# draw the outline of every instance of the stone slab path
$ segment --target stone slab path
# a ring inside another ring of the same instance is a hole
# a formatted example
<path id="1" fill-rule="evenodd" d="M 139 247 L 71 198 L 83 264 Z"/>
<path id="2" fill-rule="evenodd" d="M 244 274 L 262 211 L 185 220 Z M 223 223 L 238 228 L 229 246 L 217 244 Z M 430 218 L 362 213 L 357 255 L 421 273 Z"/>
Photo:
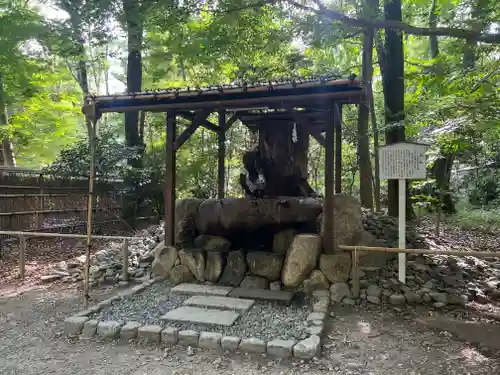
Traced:
<path id="1" fill-rule="evenodd" d="M 238 298 L 256 299 L 270 301 L 280 302 L 290 304 L 293 297 L 293 292 L 287 291 L 278 291 L 258 289 L 235 288 L 229 293 L 229 297 Z"/>
<path id="2" fill-rule="evenodd" d="M 177 287 L 172 288 L 171 292 L 174 293 L 184 294 L 199 295 L 227 296 L 231 292 L 233 288 L 232 287 L 228 287 L 212 285 L 192 284 L 188 283 L 184 283 L 176 286 Z"/>
<path id="3" fill-rule="evenodd" d="M 214 296 L 206 296 L 201 295 L 197 296 L 194 296 L 185 301 L 183 305 L 190 306 L 206 307 L 224 310 L 232 310 L 239 311 L 243 313 L 247 311 L 251 308 L 255 301 L 250 299 L 243 299 L 226 297 Z"/>
<path id="4" fill-rule="evenodd" d="M 231 326 L 241 314 L 234 311 L 209 309 L 189 306 L 183 306 L 171 311 L 161 317 L 162 320 L 193 323 L 209 324 L 225 326 Z"/>

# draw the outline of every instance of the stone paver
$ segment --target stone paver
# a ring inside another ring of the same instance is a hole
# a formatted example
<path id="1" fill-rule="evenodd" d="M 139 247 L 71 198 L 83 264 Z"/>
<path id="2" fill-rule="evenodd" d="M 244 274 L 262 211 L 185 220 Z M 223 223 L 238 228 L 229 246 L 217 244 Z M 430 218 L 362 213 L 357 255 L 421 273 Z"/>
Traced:
<path id="1" fill-rule="evenodd" d="M 293 340 L 285 340 L 278 339 L 267 342 L 267 353 L 272 356 L 278 358 L 290 358 L 293 353 L 293 346 L 297 343 Z"/>
<path id="2" fill-rule="evenodd" d="M 239 345 L 239 349 L 242 351 L 249 353 L 265 353 L 266 351 L 266 342 L 261 339 L 256 338 L 252 337 L 253 338 L 248 338 L 242 339 Z"/>
<path id="3" fill-rule="evenodd" d="M 84 325 L 85 322 L 90 319 L 88 317 L 80 316 L 73 316 L 66 319 L 65 318 L 64 325 L 64 331 L 65 335 L 71 336 L 74 335 L 78 335 L 82 332 Z"/>
<path id="4" fill-rule="evenodd" d="M 183 330 L 178 332 L 178 343 L 181 345 L 187 346 L 191 346 L 195 347 L 198 346 L 199 334 L 199 332 L 192 330 Z"/>
<path id="5" fill-rule="evenodd" d="M 127 340 L 136 339 L 138 335 L 138 330 L 140 326 L 141 328 L 141 323 L 133 321 L 130 321 L 125 324 L 122 328 L 120 332 L 120 338 L 124 340 Z"/>
<path id="6" fill-rule="evenodd" d="M 199 338 L 198 345 L 200 348 L 209 349 L 219 349 L 221 348 L 221 344 L 222 334 L 214 332 L 201 332 Z"/>
<path id="7" fill-rule="evenodd" d="M 226 297 L 216 296 L 201 296 L 194 296 L 185 301 L 183 305 L 190 306 L 198 306 L 212 308 L 218 308 L 226 310 L 234 310 L 238 311 L 245 312 L 253 305 L 255 301 L 250 299 L 243 299 Z"/>
<path id="8" fill-rule="evenodd" d="M 221 340 L 221 344 L 222 348 L 232 351 L 236 351 L 238 348 L 241 340 L 239 337 L 231 336 L 224 336 Z"/>
<path id="9" fill-rule="evenodd" d="M 98 320 L 89 320 L 84 323 L 83 329 L 81 335 L 82 338 L 91 338 L 95 335 L 97 330 Z"/>
<path id="10" fill-rule="evenodd" d="M 177 328 L 171 327 L 167 327 L 161 331 L 161 341 L 162 343 L 173 344 L 173 345 L 177 344 L 179 338 L 178 335 L 179 330 Z"/>
<path id="11" fill-rule="evenodd" d="M 189 306 L 184 306 L 170 311 L 161 317 L 162 320 L 195 323 L 209 324 L 227 326 L 231 326 L 236 320 L 241 315 L 237 312 L 225 310 L 227 311 L 209 309 Z"/>
<path id="12" fill-rule="evenodd" d="M 116 321 L 102 321 L 98 323 L 97 330 L 97 335 L 101 337 L 112 339 L 118 338 L 119 337 L 122 324 Z"/>
<path id="13" fill-rule="evenodd" d="M 305 359 L 310 359 L 319 356 L 320 352 L 320 337 L 316 335 L 311 335 L 310 337 L 299 342 L 293 347 L 293 355 L 298 358 Z"/>
<path id="14" fill-rule="evenodd" d="M 212 285 L 204 285 L 198 284 L 184 283 L 179 285 L 178 285 L 171 290 L 172 293 L 186 294 L 205 295 L 227 296 L 233 288 L 231 287 L 220 286 Z"/>
<path id="15" fill-rule="evenodd" d="M 309 324 L 313 324 L 309 322 L 318 321 L 323 322 L 326 316 L 326 314 L 321 312 L 313 312 L 309 314 L 306 320 L 308 323 Z M 315 325 L 314 323 L 313 325 Z"/>
<path id="16" fill-rule="evenodd" d="M 139 328 L 138 329 L 138 338 L 139 340 L 146 341 L 152 343 L 158 343 L 160 342 L 162 327 L 158 325 L 146 325 Z"/>
<path id="17" fill-rule="evenodd" d="M 229 293 L 229 297 L 238 298 L 256 299 L 259 300 L 275 301 L 290 304 L 293 297 L 293 292 L 289 291 L 266 290 L 260 289 L 255 289 L 235 288 Z"/>

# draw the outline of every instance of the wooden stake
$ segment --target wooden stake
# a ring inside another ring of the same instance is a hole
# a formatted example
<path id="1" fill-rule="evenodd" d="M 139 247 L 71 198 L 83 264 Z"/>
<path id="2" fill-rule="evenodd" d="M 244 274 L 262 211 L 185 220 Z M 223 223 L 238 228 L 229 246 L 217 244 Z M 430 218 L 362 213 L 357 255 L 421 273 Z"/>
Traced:
<path id="1" fill-rule="evenodd" d="M 25 259 L 26 247 L 26 243 L 24 235 L 20 235 L 19 238 L 19 257 L 20 277 L 21 281 L 24 281 L 25 277 Z"/>
<path id="2" fill-rule="evenodd" d="M 351 277 L 353 281 L 352 290 L 352 291 L 354 298 L 359 298 L 360 292 L 359 274 L 358 271 L 358 256 L 357 249 L 355 249 L 351 254 Z"/>
<path id="3" fill-rule="evenodd" d="M 84 306 L 88 308 L 90 297 L 89 293 L 90 289 L 89 280 L 90 260 L 90 256 L 92 244 L 92 228 L 93 210 L 93 206 L 95 175 L 95 145 L 96 137 L 97 119 L 94 118 L 91 122 L 92 130 L 91 136 L 89 140 L 90 144 L 90 160 L 89 183 L 87 215 L 87 243 L 84 274 Z M 91 121 L 88 117 L 86 121 Z"/>
<path id="4" fill-rule="evenodd" d="M 122 281 L 128 281 L 129 279 L 128 267 L 129 259 L 129 240 L 125 238 L 123 246 L 123 260 L 122 277 Z"/>

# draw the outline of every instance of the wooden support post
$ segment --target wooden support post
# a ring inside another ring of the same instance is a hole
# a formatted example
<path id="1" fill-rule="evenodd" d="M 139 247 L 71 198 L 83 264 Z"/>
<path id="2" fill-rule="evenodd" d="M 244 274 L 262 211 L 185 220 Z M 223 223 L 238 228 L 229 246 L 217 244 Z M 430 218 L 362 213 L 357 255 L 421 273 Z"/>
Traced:
<path id="1" fill-rule="evenodd" d="M 226 154 L 225 145 L 226 137 L 225 130 L 226 114 L 224 110 L 220 110 L 218 113 L 218 124 L 220 129 L 218 133 L 218 198 L 222 200 L 225 196 L 225 152 Z"/>
<path id="2" fill-rule="evenodd" d="M 165 206 L 165 244 L 172 247 L 175 243 L 175 208 L 176 166 L 176 154 L 174 146 L 176 137 L 176 114 L 174 110 L 169 110 L 166 115 L 166 167 L 165 190 L 164 204 Z"/>
<path id="3" fill-rule="evenodd" d="M 336 103 L 334 103 L 334 113 L 335 135 L 335 193 L 340 195 L 342 188 L 341 189 L 342 184 L 342 107 Z"/>
<path id="4" fill-rule="evenodd" d="M 128 265 L 129 261 L 129 240 L 125 238 L 123 246 L 123 254 L 122 273 L 122 281 L 129 281 Z"/>
<path id="5" fill-rule="evenodd" d="M 331 253 L 335 251 L 334 234 L 334 152 L 334 115 L 332 110 L 328 110 L 326 114 L 325 123 L 326 127 L 325 142 L 325 187 L 323 217 L 323 241 L 324 251 L 327 253 Z"/>
<path id="6" fill-rule="evenodd" d="M 38 211 L 39 211 L 43 212 L 41 214 L 37 213 L 36 215 L 37 229 L 39 229 L 43 227 L 44 216 L 43 213 L 45 207 L 44 186 L 44 179 L 43 174 L 39 174 L 39 185 L 40 189 L 39 191 L 40 195 L 37 200 L 38 200 Z"/>
<path id="7" fill-rule="evenodd" d="M 20 235 L 19 238 L 19 260 L 20 274 L 20 278 L 23 282 L 25 278 L 25 265 L 26 245 L 26 241 L 24 235 Z"/>

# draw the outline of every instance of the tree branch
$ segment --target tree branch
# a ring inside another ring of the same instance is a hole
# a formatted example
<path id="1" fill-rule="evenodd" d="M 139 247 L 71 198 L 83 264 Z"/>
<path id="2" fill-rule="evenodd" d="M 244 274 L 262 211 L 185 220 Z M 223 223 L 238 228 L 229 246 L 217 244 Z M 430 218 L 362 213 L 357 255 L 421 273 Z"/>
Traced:
<path id="1" fill-rule="evenodd" d="M 356 18 L 350 17 L 342 13 L 329 9 L 320 0 L 312 0 L 317 5 L 318 9 L 300 2 L 292 0 L 262 0 L 239 7 L 226 10 L 225 13 L 235 12 L 267 5 L 275 5 L 280 2 L 284 2 L 297 8 L 306 11 L 314 13 L 332 20 L 339 21 L 350 26 L 360 28 L 387 29 L 398 30 L 409 34 L 423 36 L 444 36 L 483 42 L 493 44 L 500 44 L 500 34 L 484 33 L 471 30 L 456 28 L 442 27 L 430 28 L 413 26 L 400 21 L 386 20 L 368 19 L 361 17 Z"/>

